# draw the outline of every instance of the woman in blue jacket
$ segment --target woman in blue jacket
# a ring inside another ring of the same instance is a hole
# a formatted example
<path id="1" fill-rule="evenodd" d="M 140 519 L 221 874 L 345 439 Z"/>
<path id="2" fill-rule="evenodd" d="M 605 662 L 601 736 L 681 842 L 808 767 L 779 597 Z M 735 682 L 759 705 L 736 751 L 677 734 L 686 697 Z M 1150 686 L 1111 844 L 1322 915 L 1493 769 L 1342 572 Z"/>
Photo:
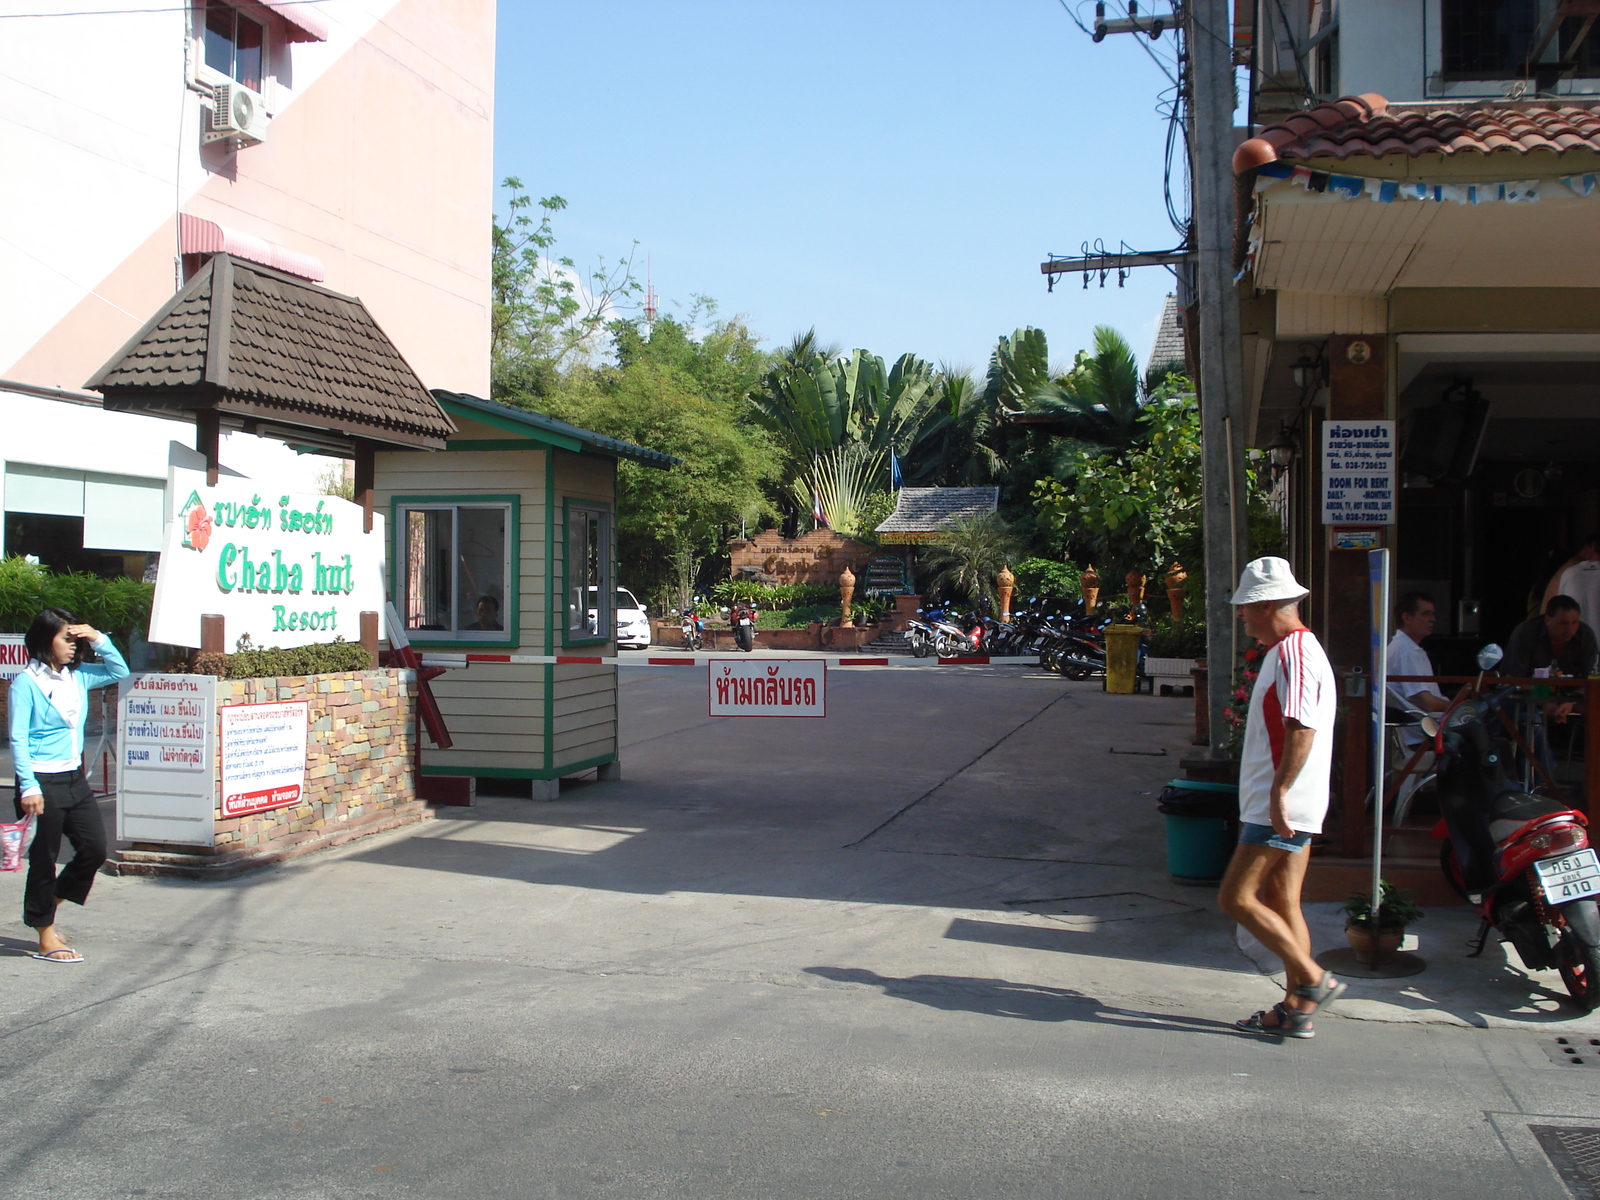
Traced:
<path id="1" fill-rule="evenodd" d="M 38 949 L 32 957 L 59 963 L 81 963 L 84 957 L 63 942 L 56 929 L 56 909 L 64 899 L 84 905 L 97 872 L 106 857 L 106 833 L 82 764 L 89 691 L 127 677 L 129 668 L 108 637 L 88 625 L 75 622 L 70 612 L 52 608 L 38 613 L 24 638 L 31 661 L 12 681 L 9 691 L 10 736 L 17 783 L 17 815 L 36 814 L 36 830 L 30 853 L 24 903 L 24 922 L 38 932 Z M 74 847 L 74 857 L 57 877 L 56 863 L 63 833 Z M 103 661 L 95 665 L 82 662 L 86 649 L 93 649 Z"/>

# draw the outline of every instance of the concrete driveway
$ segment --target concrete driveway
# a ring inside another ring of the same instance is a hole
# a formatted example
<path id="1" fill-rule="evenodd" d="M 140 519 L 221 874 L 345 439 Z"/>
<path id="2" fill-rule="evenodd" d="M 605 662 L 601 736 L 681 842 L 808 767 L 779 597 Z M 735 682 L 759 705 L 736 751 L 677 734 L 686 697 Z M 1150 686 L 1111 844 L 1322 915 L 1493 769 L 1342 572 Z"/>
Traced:
<path id="1" fill-rule="evenodd" d="M 623 669 L 624 781 L 570 786 L 555 804 L 499 797 L 412 828 L 221 884 L 101 878 L 91 907 L 64 923 L 90 962 L 66 968 L 21 957 L 21 929 L 0 941 L 0 984 L 10 1115 L 0 1170 L 19 1195 L 243 1197 L 1186 1197 L 1566 1195 L 1530 1125 L 1600 1126 L 1590 1070 L 1559 1063 L 1554 1039 L 1590 1036 L 1545 977 L 1528 977 L 1498 957 L 1460 958 L 1457 917 L 1433 912 L 1421 929 L 1430 972 L 1384 985 L 1362 983 L 1310 1042 L 1280 1044 L 1238 1036 L 1229 1023 L 1277 996 L 1212 908 L 1213 894 L 1168 881 L 1154 796 L 1189 748 L 1186 701 L 1110 696 L 1023 668 L 830 671 L 827 720 L 708 720 L 700 671 Z M 0 880 L 0 903 L 20 906 L 20 878 Z"/>

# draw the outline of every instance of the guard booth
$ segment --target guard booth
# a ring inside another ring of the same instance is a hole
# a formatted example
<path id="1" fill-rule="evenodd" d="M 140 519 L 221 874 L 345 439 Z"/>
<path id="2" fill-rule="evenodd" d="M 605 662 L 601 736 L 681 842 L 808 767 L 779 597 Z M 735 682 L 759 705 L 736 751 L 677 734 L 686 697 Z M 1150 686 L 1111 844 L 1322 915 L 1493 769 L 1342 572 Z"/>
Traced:
<path id="1" fill-rule="evenodd" d="M 431 685 L 451 738 L 451 747 L 423 746 L 418 793 L 436 803 L 471 803 L 477 779 L 526 781 L 534 798 L 556 798 L 561 778 L 593 770 L 602 778 L 619 778 L 616 679 L 615 655 L 616 587 L 614 560 L 617 463 L 624 459 L 650 468 L 667 469 L 679 460 L 536 413 L 465 394 L 436 390 L 432 394 L 455 427 L 438 454 L 390 447 L 375 455 L 375 496 L 392 529 L 389 592 L 403 634 L 426 662 L 453 665 Z"/>

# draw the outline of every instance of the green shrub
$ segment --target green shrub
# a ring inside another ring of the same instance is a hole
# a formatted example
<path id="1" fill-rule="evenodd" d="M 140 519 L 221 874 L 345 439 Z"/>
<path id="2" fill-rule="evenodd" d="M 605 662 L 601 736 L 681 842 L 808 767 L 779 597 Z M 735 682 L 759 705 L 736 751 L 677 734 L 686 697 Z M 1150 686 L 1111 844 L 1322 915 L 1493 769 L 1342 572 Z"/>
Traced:
<path id="1" fill-rule="evenodd" d="M 216 676 L 223 679 L 270 678 L 368 670 L 371 665 L 366 649 L 358 643 L 349 643 L 337 638 L 334 642 L 289 648 L 256 648 L 249 645 L 247 638 L 241 638 L 239 651 L 232 654 L 197 654 L 192 673 Z M 178 671 L 189 672 L 188 667 L 176 667 Z"/>
<path id="2" fill-rule="evenodd" d="M 1151 621 L 1150 656 L 1160 658 L 1184 658 L 1203 659 L 1206 655 L 1206 633 L 1203 606 L 1191 602 L 1185 604 L 1183 620 L 1175 622 L 1168 613 Z"/>
<path id="3" fill-rule="evenodd" d="M 841 606 L 837 603 L 807 605 L 784 610 L 766 609 L 758 610 L 757 628 L 778 629 L 794 629 L 803 628 L 812 623 L 826 623 L 841 616 Z"/>
<path id="4" fill-rule="evenodd" d="M 120 576 L 109 578 L 78 572 L 54 573 L 17 555 L 0 560 L 0 632 L 24 633 L 41 608 L 54 607 L 70 611 L 76 620 L 106 632 L 126 651 L 130 635 L 137 629 L 141 634 L 147 629 L 154 592 L 154 586 Z"/>
<path id="5" fill-rule="evenodd" d="M 1075 598 L 1080 595 L 1081 570 L 1076 564 L 1035 557 L 1026 559 L 1014 566 L 1016 595 L 1023 597 Z"/>

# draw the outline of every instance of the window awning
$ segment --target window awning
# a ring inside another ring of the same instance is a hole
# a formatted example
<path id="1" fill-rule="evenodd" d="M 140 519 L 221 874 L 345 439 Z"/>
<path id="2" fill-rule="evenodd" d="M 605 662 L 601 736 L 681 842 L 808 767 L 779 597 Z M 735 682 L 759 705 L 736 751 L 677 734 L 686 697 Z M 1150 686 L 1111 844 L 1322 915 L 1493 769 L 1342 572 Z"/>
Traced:
<path id="1" fill-rule="evenodd" d="M 262 5 L 282 18 L 288 24 L 288 40 L 292 42 L 327 41 L 329 36 L 328 26 L 316 9 L 316 5 L 305 0 L 258 0 Z"/>
<path id="2" fill-rule="evenodd" d="M 316 257 L 189 214 L 179 214 L 180 251 L 184 254 L 202 254 L 227 253 L 244 260 L 271 267 L 318 283 L 326 279 L 322 261 Z"/>

